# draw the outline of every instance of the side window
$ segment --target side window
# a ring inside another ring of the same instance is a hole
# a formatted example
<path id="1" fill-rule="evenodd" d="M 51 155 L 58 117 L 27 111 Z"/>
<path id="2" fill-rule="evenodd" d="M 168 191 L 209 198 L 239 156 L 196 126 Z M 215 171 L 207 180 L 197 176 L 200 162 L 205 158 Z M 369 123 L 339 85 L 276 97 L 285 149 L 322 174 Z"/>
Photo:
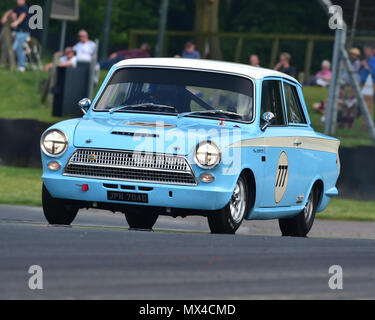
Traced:
<path id="1" fill-rule="evenodd" d="M 284 114 L 282 98 L 281 89 L 281 82 L 278 80 L 264 80 L 262 85 L 262 89 L 261 112 L 261 116 L 266 112 L 272 112 L 275 116 L 275 118 L 271 125 L 286 125 Z"/>
<path id="2" fill-rule="evenodd" d="M 297 90 L 294 86 L 284 82 L 285 96 L 287 112 L 288 120 L 289 123 L 301 124 L 305 124 L 307 123 L 304 115 L 300 101 L 298 95 Z"/>

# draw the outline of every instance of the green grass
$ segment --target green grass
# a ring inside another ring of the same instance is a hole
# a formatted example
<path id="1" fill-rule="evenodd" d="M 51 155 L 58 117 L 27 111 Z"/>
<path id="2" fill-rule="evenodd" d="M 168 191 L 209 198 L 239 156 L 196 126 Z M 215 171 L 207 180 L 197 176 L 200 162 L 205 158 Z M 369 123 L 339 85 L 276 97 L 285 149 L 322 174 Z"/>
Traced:
<path id="1" fill-rule="evenodd" d="M 38 169 L 29 169 L 8 167 L 0 166 L 0 204 L 2 204 L 36 206 L 41 206 L 41 192 L 42 182 L 41 177 L 42 171 Z M 375 221 L 375 202 L 369 202 L 353 200 L 339 199 L 333 199 L 325 211 L 317 215 L 318 219 L 341 220 L 370 221 Z"/>
<path id="2" fill-rule="evenodd" d="M 19 119 L 37 119 L 44 122 L 51 123 L 62 120 L 60 118 L 52 117 L 50 108 L 40 102 L 41 95 L 38 83 L 38 75 L 34 72 L 27 72 L 23 73 L 17 72 L 12 73 L 2 68 L 0 70 L 0 118 Z M 48 75 L 44 72 L 39 72 L 39 81 L 46 79 Z"/>
<path id="3" fill-rule="evenodd" d="M 328 206 L 326 210 L 318 214 L 317 217 L 324 220 L 341 220 L 364 221 L 375 221 L 375 201 L 363 201 L 343 199 L 332 199 Z"/>
<path id="4" fill-rule="evenodd" d="M 35 169 L 17 168 L 0 166 L 0 203 L 3 204 L 22 205 L 33 206 L 41 206 L 41 194 L 42 182 L 41 178 L 42 172 L 40 169 Z"/>
<path id="5" fill-rule="evenodd" d="M 38 73 L 30 71 L 24 73 L 16 72 L 11 72 L 3 68 L 0 68 L 0 118 L 15 119 L 36 119 L 43 122 L 53 123 L 66 119 L 52 116 L 52 108 L 47 105 L 47 103 L 41 103 L 41 88 L 40 84 L 48 77 L 48 73 L 43 71 Z M 106 73 L 104 70 L 100 75 L 100 84 L 104 80 Z M 98 90 L 100 86 L 95 89 Z"/>
<path id="6" fill-rule="evenodd" d="M 349 129 L 337 129 L 337 136 L 341 141 L 341 146 L 349 147 L 360 146 L 373 146 L 373 143 L 368 133 L 362 131 L 362 119 L 358 118 L 354 123 L 353 127 Z M 324 88 L 307 86 L 303 88 L 305 100 L 309 111 L 309 115 L 314 129 L 319 132 L 324 132 L 324 125 L 319 121 L 323 115 L 313 110 L 312 104 L 316 102 L 320 102 L 325 100 L 328 96 L 328 88 Z"/>

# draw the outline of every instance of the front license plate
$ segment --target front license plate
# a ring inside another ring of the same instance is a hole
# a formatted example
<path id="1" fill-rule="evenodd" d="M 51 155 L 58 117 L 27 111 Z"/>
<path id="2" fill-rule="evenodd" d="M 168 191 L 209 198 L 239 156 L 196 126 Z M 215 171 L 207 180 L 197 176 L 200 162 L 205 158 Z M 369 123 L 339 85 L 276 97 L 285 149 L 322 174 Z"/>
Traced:
<path id="1" fill-rule="evenodd" d="M 148 203 L 148 194 L 140 193 L 121 192 L 113 191 L 107 191 L 107 199 L 111 201 L 118 201 L 131 202 L 144 203 Z"/>

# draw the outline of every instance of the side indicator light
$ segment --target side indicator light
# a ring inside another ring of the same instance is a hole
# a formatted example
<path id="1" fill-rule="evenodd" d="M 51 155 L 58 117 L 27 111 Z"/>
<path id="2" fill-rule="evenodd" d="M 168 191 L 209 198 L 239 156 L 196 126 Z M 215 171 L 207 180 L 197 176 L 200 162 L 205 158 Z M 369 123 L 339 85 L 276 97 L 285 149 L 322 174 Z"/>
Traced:
<path id="1" fill-rule="evenodd" d="M 60 164 L 56 161 L 52 161 L 48 163 L 47 166 L 49 170 L 53 171 L 57 171 L 61 168 Z"/>
<path id="2" fill-rule="evenodd" d="M 215 177 L 214 179 L 214 176 L 209 173 L 202 173 L 200 176 L 200 180 L 205 183 L 209 183 L 213 181 L 214 181 Z"/>
<path id="3" fill-rule="evenodd" d="M 89 189 L 89 188 L 88 184 L 83 184 L 82 186 L 82 190 L 83 192 L 87 192 Z"/>

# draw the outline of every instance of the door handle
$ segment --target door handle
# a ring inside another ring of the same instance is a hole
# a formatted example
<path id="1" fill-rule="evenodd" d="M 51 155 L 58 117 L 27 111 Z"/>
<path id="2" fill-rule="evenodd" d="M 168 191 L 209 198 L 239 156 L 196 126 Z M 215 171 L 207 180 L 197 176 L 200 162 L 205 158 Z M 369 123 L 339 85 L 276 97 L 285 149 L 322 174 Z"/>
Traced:
<path id="1" fill-rule="evenodd" d="M 302 145 L 302 142 L 300 140 L 296 139 L 294 142 L 294 145 L 298 147 L 298 146 Z"/>

